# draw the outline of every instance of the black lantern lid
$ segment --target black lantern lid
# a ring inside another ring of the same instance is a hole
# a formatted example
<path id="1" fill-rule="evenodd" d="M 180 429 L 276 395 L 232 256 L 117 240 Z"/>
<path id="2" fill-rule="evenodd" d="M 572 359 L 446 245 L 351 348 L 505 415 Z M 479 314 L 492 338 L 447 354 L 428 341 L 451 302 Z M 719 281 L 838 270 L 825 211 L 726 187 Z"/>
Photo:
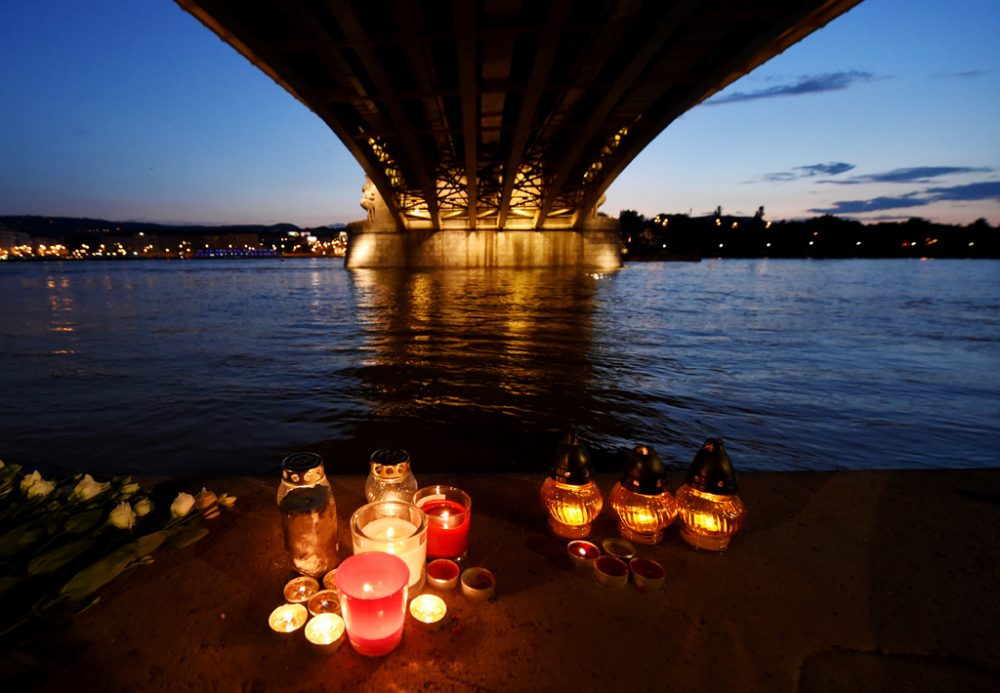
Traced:
<path id="1" fill-rule="evenodd" d="M 621 481 L 622 486 L 631 491 L 645 495 L 659 495 L 668 490 L 666 476 L 666 469 L 661 459 L 651 446 L 640 445 L 631 450 Z"/>
<path id="2" fill-rule="evenodd" d="M 282 460 L 282 478 L 284 482 L 294 485 L 315 484 L 326 476 L 322 458 L 319 454 L 308 452 L 290 454 Z"/>
<path id="3" fill-rule="evenodd" d="M 406 450 L 398 449 L 380 449 L 372 453 L 370 461 L 371 474 L 382 479 L 402 479 L 410 474 L 410 456 Z"/>
<path id="4" fill-rule="evenodd" d="M 557 449 L 554 461 L 550 470 L 550 476 L 557 481 L 572 485 L 583 485 L 590 482 L 594 473 L 588 451 L 575 433 L 566 433 Z"/>
<path id="5" fill-rule="evenodd" d="M 725 450 L 723 440 L 719 438 L 708 438 L 703 446 L 696 454 L 688 471 L 686 483 L 697 490 L 724 495 L 732 495 L 738 491 L 738 480 L 730 458 Z"/>

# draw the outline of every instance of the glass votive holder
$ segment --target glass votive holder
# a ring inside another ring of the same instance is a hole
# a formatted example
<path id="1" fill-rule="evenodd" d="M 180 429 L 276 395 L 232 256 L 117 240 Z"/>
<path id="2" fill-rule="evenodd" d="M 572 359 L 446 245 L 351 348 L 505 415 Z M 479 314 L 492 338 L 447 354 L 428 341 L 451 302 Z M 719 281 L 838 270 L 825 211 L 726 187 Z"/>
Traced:
<path id="1" fill-rule="evenodd" d="M 440 628 L 447 613 L 447 608 L 443 599 L 437 595 L 429 594 L 423 594 L 416 597 L 410 602 L 409 611 L 411 616 L 419 627 L 428 630 L 436 630 Z"/>
<path id="2" fill-rule="evenodd" d="M 308 576 L 298 576 L 288 581 L 283 589 L 283 595 L 286 601 L 290 603 L 306 603 L 319 589 L 319 584 L 316 579 Z"/>
<path id="3" fill-rule="evenodd" d="M 313 595 L 308 601 L 306 605 L 309 612 L 314 616 L 325 613 L 338 613 L 341 608 L 338 593 L 333 590 L 320 590 Z"/>
<path id="4" fill-rule="evenodd" d="M 388 653 L 397 647 L 402 638 L 406 608 L 409 571 L 405 562 L 397 556 L 388 553 L 374 552 L 355 553 L 341 563 L 336 578 L 340 594 L 342 611 L 348 638 L 352 646 L 358 653 L 368 656 L 380 656 Z"/>
<path id="5" fill-rule="evenodd" d="M 457 563 L 449 559 L 436 559 L 429 562 L 426 568 L 426 577 L 428 585 L 435 589 L 445 591 L 455 589 L 458 584 L 460 569 Z"/>
<path id="6" fill-rule="evenodd" d="M 436 485 L 418 489 L 413 496 L 413 502 L 426 513 L 428 521 L 428 531 L 427 554 L 430 558 L 448 558 L 460 563 L 467 557 L 471 516 L 471 499 L 467 493 L 455 487 L 443 485 Z"/>
<path id="7" fill-rule="evenodd" d="M 321 613 L 314 616 L 307 622 L 304 633 L 308 642 L 312 644 L 317 651 L 325 653 L 336 651 L 343 642 L 346 629 L 344 621 L 340 616 L 334 613 Z"/>
<path id="8" fill-rule="evenodd" d="M 301 604 L 283 604 L 272 611 L 269 616 L 268 622 L 270 627 L 273 632 L 283 635 L 293 633 L 301 628 L 306 622 L 308 618 L 308 612 L 305 606 Z"/>
<path id="9" fill-rule="evenodd" d="M 354 553 L 379 552 L 395 555 L 402 559 L 409 569 L 408 586 L 413 593 L 422 587 L 424 580 L 428 533 L 428 523 L 426 514 L 413 504 L 396 501 L 380 501 L 362 506 L 352 516 L 350 522 Z M 341 583 L 339 577 L 335 580 L 339 587 Z"/>
<path id="10" fill-rule="evenodd" d="M 602 554 L 597 545 L 585 540 L 575 540 L 568 543 L 567 548 L 567 552 L 572 562 L 575 569 L 587 572 L 593 570 L 595 560 Z"/>

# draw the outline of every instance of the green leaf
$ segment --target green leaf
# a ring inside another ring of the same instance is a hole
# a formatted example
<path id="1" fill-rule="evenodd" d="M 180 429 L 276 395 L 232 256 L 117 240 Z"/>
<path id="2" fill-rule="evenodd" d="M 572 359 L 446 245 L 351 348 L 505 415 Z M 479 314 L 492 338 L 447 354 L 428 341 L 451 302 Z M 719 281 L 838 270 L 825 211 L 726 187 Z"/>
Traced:
<path id="1" fill-rule="evenodd" d="M 89 539 L 77 539 L 44 552 L 33 558 L 28 565 L 28 575 L 42 575 L 54 572 L 77 558 L 87 551 L 93 544 Z"/>
<path id="2" fill-rule="evenodd" d="M 68 518 L 64 526 L 65 531 L 74 534 L 82 534 L 87 532 L 96 527 L 104 519 L 104 512 L 100 508 L 88 511 L 74 515 Z"/>
<path id="3" fill-rule="evenodd" d="M 24 524 L 18 526 L 4 534 L 0 538 L 0 558 L 7 558 L 13 556 L 37 543 L 46 534 L 41 527 Z"/>
<path id="4" fill-rule="evenodd" d="M 139 538 L 127 544 L 79 572 L 64 585 L 59 594 L 59 598 L 71 601 L 83 600 L 113 580 L 134 562 L 150 554 L 161 546 L 172 533 L 161 530 Z"/>
<path id="5" fill-rule="evenodd" d="M 178 549 L 188 546 L 200 540 L 208 534 L 209 530 L 203 527 L 195 525 L 192 525 L 178 530 L 176 534 L 169 540 L 169 546 Z"/>

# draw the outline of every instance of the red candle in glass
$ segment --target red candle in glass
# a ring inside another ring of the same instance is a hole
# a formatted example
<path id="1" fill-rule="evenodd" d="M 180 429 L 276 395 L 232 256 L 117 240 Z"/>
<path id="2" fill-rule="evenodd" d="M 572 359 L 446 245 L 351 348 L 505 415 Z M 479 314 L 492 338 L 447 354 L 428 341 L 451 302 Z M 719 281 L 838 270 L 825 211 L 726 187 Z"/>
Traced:
<path id="1" fill-rule="evenodd" d="M 379 656 L 390 652 L 401 642 L 406 608 L 409 570 L 405 562 L 397 556 L 380 552 L 363 552 L 349 557 L 340 564 L 335 578 L 341 599 L 341 606 L 349 640 L 353 648 L 362 655 Z"/>
<path id="2" fill-rule="evenodd" d="M 414 497 L 415 504 L 423 510 L 428 519 L 428 533 L 427 554 L 429 558 L 438 558 L 461 559 L 467 554 L 471 516 L 471 500 L 465 492 L 453 487 L 437 485 L 418 490 Z"/>

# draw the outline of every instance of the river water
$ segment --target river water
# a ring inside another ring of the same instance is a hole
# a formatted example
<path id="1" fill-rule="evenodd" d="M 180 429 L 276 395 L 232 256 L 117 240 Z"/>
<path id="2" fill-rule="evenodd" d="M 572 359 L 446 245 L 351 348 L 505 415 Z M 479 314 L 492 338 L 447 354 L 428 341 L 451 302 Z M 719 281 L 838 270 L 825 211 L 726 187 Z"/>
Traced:
<path id="1" fill-rule="evenodd" d="M 419 471 L 544 471 L 562 431 L 575 427 L 587 443 L 599 470 L 618 470 L 630 446 L 650 443 L 672 468 L 685 468 L 705 437 L 722 436 L 738 470 L 787 470 L 972 467 L 1000 465 L 1000 262 L 953 260 L 716 260 L 697 263 L 635 263 L 609 275 L 547 270 L 347 270 L 331 259 L 12 263 L 0 264 L 0 459 L 46 470 L 210 475 L 273 470 L 288 451 L 320 451 L 331 473 L 366 473 L 369 452 L 382 447 L 406 447 Z"/>

